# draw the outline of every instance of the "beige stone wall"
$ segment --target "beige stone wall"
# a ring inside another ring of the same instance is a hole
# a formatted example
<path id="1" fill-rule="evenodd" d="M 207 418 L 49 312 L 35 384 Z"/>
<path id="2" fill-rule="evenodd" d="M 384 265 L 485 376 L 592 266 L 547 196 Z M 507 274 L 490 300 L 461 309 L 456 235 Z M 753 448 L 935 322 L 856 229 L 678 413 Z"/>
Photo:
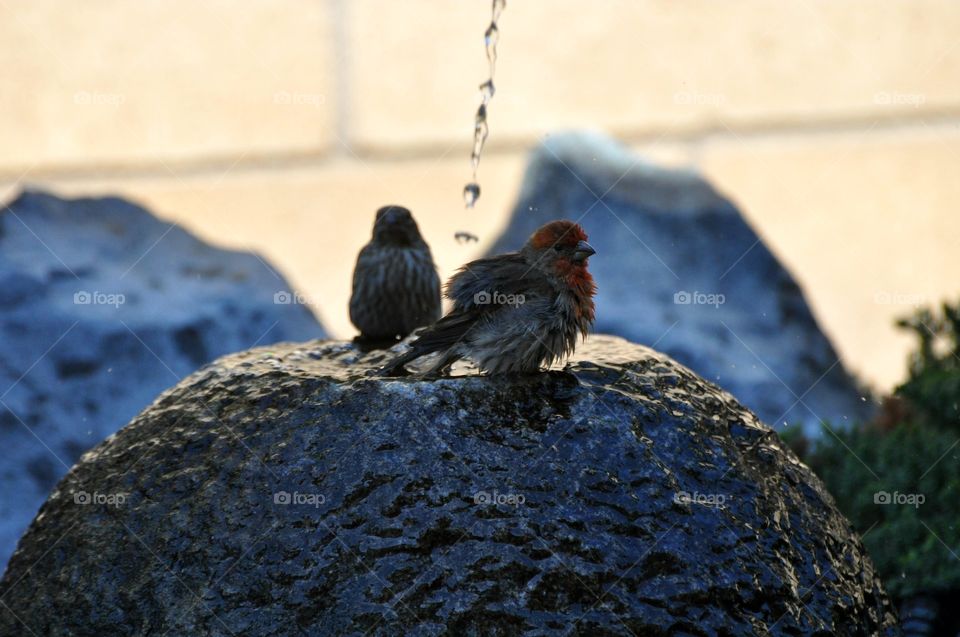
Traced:
<path id="1" fill-rule="evenodd" d="M 403 203 L 415 211 L 445 274 L 484 249 L 504 225 L 523 172 L 524 153 L 550 131 L 584 127 L 604 130 L 659 162 L 700 169 L 734 200 L 804 286 L 820 321 L 850 366 L 883 389 L 902 376 L 907 343 L 891 326 L 915 301 L 932 302 L 960 294 L 960 4 L 952 0 L 692 0 L 680 2 L 631 0 L 510 0 L 502 19 L 496 95 L 490 107 L 491 137 L 479 172 L 484 194 L 475 212 L 464 212 L 459 192 L 470 171 L 467 160 L 478 86 L 487 72 L 481 37 L 490 13 L 486 0 L 120 0 L 9 0 L 0 4 L 0 194 L 6 199 L 25 183 L 48 187 L 64 194 L 118 192 L 146 203 L 162 216 L 218 244 L 260 251 L 300 289 L 335 335 L 352 334 L 345 310 L 353 257 L 366 240 L 373 211 L 385 202 Z M 481 243 L 461 247 L 451 237 L 460 228 L 480 234 Z"/>

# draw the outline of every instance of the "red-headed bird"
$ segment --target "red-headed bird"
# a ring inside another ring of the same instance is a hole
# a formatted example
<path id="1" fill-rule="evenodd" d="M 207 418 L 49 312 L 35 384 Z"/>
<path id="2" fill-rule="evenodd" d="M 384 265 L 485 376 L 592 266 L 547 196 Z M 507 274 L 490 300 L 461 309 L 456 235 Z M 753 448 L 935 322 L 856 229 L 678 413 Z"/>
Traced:
<path id="1" fill-rule="evenodd" d="M 372 341 L 391 340 L 404 337 L 417 328 L 434 323 L 441 317 L 440 281 L 429 247 L 423 239 L 410 211 L 400 206 L 384 206 L 377 211 L 371 240 L 359 253 L 353 276 L 353 287 L 349 307 L 351 321 L 361 333 L 361 338 Z"/>
<path id="2" fill-rule="evenodd" d="M 466 264 L 447 282 L 444 292 L 454 305 L 451 311 L 412 342 L 410 351 L 397 357 L 384 368 L 384 374 L 403 373 L 405 364 L 428 354 L 440 353 L 439 359 L 425 374 L 443 373 L 458 359 L 470 359 L 483 371 L 489 374 L 512 372 L 534 372 L 573 353 L 578 337 L 585 337 L 594 320 L 594 295 L 596 287 L 587 267 L 587 259 L 596 252 L 586 241 L 587 236 L 579 225 L 564 219 L 545 224 L 534 232 L 520 251 L 481 259 Z"/>

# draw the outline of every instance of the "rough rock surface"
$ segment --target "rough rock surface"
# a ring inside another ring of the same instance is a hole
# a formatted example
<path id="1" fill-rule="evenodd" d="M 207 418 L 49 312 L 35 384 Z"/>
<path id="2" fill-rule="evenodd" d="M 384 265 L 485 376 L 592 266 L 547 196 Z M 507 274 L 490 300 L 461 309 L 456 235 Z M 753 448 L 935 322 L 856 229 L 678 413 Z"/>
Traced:
<path id="1" fill-rule="evenodd" d="M 802 424 L 806 434 L 817 439 L 822 433 L 819 417 L 840 428 L 870 415 L 871 409 L 816 322 L 796 282 L 731 203 L 695 173 L 653 167 L 608 138 L 599 135 L 570 133 L 549 138 L 532 156 L 510 224 L 490 252 L 516 250 L 539 225 L 555 218 L 581 220 L 598 254 L 590 260 L 590 269 L 598 284 L 596 332 L 618 335 L 663 351 L 729 391 L 771 425 Z"/>
<path id="2" fill-rule="evenodd" d="M 274 304 L 274 293 L 288 289 L 286 283 L 255 255 L 217 249 L 155 217 L 141 207 L 117 198 L 64 200 L 48 194 L 28 191 L 0 210 L 0 444 L 4 455 L 0 468 L 0 566 L 2 570 L 20 537 L 53 487 L 80 455 L 128 422 L 166 388 L 220 355 L 282 340 L 304 340 L 324 335 L 321 327 L 305 306 Z"/>
<path id="3" fill-rule="evenodd" d="M 58 486 L 21 542 L 0 585 L 0 634 L 70 635 L 737 635 L 863 635 L 896 634 L 891 608 L 861 544 L 820 483 L 771 432 L 733 398 L 662 355 L 613 337 L 592 337 L 567 369 L 526 376 L 381 379 L 365 375 L 384 355 L 359 353 L 348 343 L 283 344 L 230 356 L 204 368 L 164 394 L 131 424 L 87 454 Z"/>

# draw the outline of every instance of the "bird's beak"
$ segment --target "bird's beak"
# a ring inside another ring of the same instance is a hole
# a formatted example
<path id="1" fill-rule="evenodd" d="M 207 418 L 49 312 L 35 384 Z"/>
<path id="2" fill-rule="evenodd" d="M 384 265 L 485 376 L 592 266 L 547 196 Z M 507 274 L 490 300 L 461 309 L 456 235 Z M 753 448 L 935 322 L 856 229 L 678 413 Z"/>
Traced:
<path id="1" fill-rule="evenodd" d="M 573 260 L 578 262 L 586 260 L 586 259 L 597 252 L 585 241 L 579 241 L 573 255 Z"/>

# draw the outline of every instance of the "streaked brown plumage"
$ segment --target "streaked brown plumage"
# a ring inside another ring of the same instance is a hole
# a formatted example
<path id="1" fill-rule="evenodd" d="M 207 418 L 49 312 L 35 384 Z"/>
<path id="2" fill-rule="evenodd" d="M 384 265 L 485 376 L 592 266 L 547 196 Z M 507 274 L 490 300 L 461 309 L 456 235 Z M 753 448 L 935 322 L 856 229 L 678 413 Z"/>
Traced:
<path id="1" fill-rule="evenodd" d="M 587 269 L 587 258 L 595 253 L 581 227 L 573 222 L 560 220 L 547 223 L 534 233 L 520 251 L 477 260 L 463 266 L 446 284 L 445 295 L 455 303 L 450 312 L 411 343 L 411 350 L 391 361 L 383 371 L 388 374 L 403 373 L 405 364 L 428 354 L 439 353 L 439 358 L 427 374 L 442 372 L 461 358 L 473 360 L 485 373 L 534 372 L 572 354 L 579 337 L 585 337 L 594 319 L 594 302 L 595 285 Z"/>
<path id="2" fill-rule="evenodd" d="M 410 211 L 400 206 L 385 206 L 377 211 L 372 239 L 359 253 L 353 276 L 353 287 L 349 307 L 351 321 L 360 332 L 362 338 L 370 340 L 391 340 L 404 337 L 417 328 L 435 322 L 441 315 L 440 281 L 429 247 L 423 239 Z"/>

